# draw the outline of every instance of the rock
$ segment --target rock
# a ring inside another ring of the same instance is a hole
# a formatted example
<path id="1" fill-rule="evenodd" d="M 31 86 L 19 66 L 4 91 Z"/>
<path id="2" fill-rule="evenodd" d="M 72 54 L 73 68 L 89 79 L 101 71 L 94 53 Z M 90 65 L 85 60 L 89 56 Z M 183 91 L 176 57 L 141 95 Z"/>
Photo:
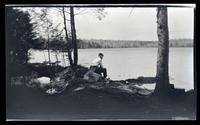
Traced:
<path id="1" fill-rule="evenodd" d="M 73 90 L 74 91 L 79 91 L 84 89 L 86 87 L 79 87 Z"/>
<path id="2" fill-rule="evenodd" d="M 130 84 L 135 84 L 141 82 L 141 79 L 126 79 L 125 81 L 129 83 L 129 84 L 132 83 Z"/>
<path id="3" fill-rule="evenodd" d="M 32 72 L 28 75 L 19 76 L 11 77 L 11 85 L 20 85 L 29 83 L 29 81 L 30 81 L 35 78 L 36 78 L 38 74 L 36 72 Z"/>
<path id="4" fill-rule="evenodd" d="M 155 83 L 156 82 L 156 78 L 154 77 L 145 77 L 141 76 L 137 78 L 140 80 L 142 81 L 140 82 L 147 83 Z"/>
<path id="5" fill-rule="evenodd" d="M 90 81 L 91 82 L 95 82 L 101 79 L 102 78 L 101 75 L 98 74 L 90 70 L 86 73 L 85 74 L 83 78 L 86 80 Z"/>
<path id="6" fill-rule="evenodd" d="M 46 90 L 46 93 L 50 94 L 54 94 L 57 93 L 56 89 L 55 88 L 51 88 L 51 89 Z"/>
<path id="7" fill-rule="evenodd" d="M 55 88 L 57 92 L 58 93 L 59 93 L 65 90 L 65 88 L 70 84 L 63 79 L 55 78 L 57 79 L 52 80 L 51 83 L 52 86 L 51 87 Z"/>
<path id="8" fill-rule="evenodd" d="M 152 92 L 148 90 L 144 89 L 141 89 L 137 91 L 138 94 L 143 95 L 150 95 Z"/>
<path id="9" fill-rule="evenodd" d="M 26 83 L 27 86 L 32 88 L 37 87 L 41 84 L 40 83 L 37 79 L 31 79 L 30 81 Z"/>
<path id="10" fill-rule="evenodd" d="M 100 86 L 91 84 L 91 85 L 88 86 L 91 88 L 101 90 L 101 89 L 105 89 L 105 86 Z"/>
<path id="11" fill-rule="evenodd" d="M 50 78 L 48 77 L 40 77 L 36 79 L 39 83 L 40 85 L 39 84 L 40 88 L 44 88 L 48 86 L 50 86 Z"/>
<path id="12" fill-rule="evenodd" d="M 61 79 L 65 79 L 65 81 L 69 81 L 71 79 L 75 76 L 75 72 L 69 67 L 66 68 L 66 69 L 61 72 L 57 73 L 56 76 L 57 77 L 59 77 Z"/>
<path id="13" fill-rule="evenodd" d="M 182 95 L 186 95 L 185 89 L 177 88 L 173 88 L 175 89 L 171 89 L 171 94 L 178 96 Z"/>
<path id="14" fill-rule="evenodd" d="M 48 77 L 40 77 L 36 79 L 42 84 L 49 84 L 50 82 L 50 78 Z"/>
<path id="15" fill-rule="evenodd" d="M 157 82 L 156 81 L 156 78 L 154 77 L 145 77 L 141 76 L 136 79 L 128 79 L 124 81 L 127 81 L 130 85 L 130 83 L 133 84 L 137 84 L 135 83 L 139 84 L 143 84 L 148 83 L 148 84 Z"/>
<path id="16" fill-rule="evenodd" d="M 126 85 L 124 85 L 122 86 L 116 87 L 122 91 L 129 93 L 133 93 L 132 94 L 136 93 L 136 89 L 133 89 Z"/>
<path id="17" fill-rule="evenodd" d="M 78 64 L 77 69 L 75 73 L 75 76 L 78 77 L 83 78 L 85 73 L 87 73 L 89 69 L 87 67 L 79 66 Z"/>
<path id="18" fill-rule="evenodd" d="M 11 85 L 20 85 L 24 84 L 23 79 L 22 81 L 23 77 L 21 76 L 17 76 L 19 77 L 12 77 L 11 80 Z"/>

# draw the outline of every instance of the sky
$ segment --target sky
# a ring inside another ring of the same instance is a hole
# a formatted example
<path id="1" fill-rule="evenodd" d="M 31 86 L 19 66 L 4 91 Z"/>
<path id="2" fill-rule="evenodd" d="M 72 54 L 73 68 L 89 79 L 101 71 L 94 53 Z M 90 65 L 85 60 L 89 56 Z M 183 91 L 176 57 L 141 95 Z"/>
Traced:
<path id="1" fill-rule="evenodd" d="M 99 21 L 94 14 L 90 14 L 80 15 L 76 16 L 76 22 L 77 36 L 80 38 L 88 38 L 103 39 L 126 40 L 157 40 L 157 36 L 156 32 L 157 28 L 156 19 L 156 8 L 132 8 L 119 8 L 108 8 L 104 10 L 107 12 L 106 17 Z M 169 33 L 169 37 L 170 39 L 179 38 L 193 38 L 194 20 L 193 8 L 168 8 L 168 19 Z"/>
<path id="2" fill-rule="evenodd" d="M 78 38 L 87 39 L 99 39 L 122 40 L 147 40 L 149 41 L 154 40 L 158 40 L 157 35 L 156 12 L 156 8 L 146 8 L 136 7 L 132 8 L 118 7 L 113 8 L 105 8 L 106 16 L 102 20 L 98 20 L 97 15 L 91 9 L 87 9 L 87 13 L 75 16 L 75 24 Z M 189 38 L 193 39 L 194 21 L 194 8 L 178 8 L 168 7 L 168 15 L 169 37 L 170 39 Z M 56 13 L 56 11 L 51 11 L 50 18 L 55 24 L 61 23 L 61 27 L 63 28 L 63 19 L 60 14 Z M 75 13 L 79 12 L 81 11 L 75 9 Z"/>

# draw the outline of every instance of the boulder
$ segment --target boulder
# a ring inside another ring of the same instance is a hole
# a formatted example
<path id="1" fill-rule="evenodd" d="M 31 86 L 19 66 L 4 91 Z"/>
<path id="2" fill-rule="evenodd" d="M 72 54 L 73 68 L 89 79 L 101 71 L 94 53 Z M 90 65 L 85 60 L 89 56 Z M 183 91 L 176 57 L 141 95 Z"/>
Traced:
<path id="1" fill-rule="evenodd" d="M 149 95 L 153 92 L 147 89 L 138 89 L 137 93 L 141 95 Z"/>
<path id="2" fill-rule="evenodd" d="M 99 81 L 102 77 L 102 76 L 90 70 L 86 73 L 85 73 L 83 78 L 86 80 L 91 81 L 89 82 L 94 82 Z"/>
<path id="3" fill-rule="evenodd" d="M 20 85 L 24 84 L 23 80 L 23 76 L 20 76 L 16 77 L 12 77 L 11 80 L 11 85 Z"/>
<path id="4" fill-rule="evenodd" d="M 31 79 L 30 81 L 26 83 L 27 86 L 33 88 L 40 86 L 40 82 L 36 79 Z"/>
<path id="5" fill-rule="evenodd" d="M 75 76 L 75 72 L 69 67 L 68 67 L 62 71 L 58 73 L 57 72 L 55 76 L 57 76 L 55 77 L 61 79 L 65 79 L 65 81 L 67 81 L 71 79 Z"/>
<path id="6" fill-rule="evenodd" d="M 45 76 L 41 77 L 40 77 L 35 80 L 38 81 L 40 85 L 41 88 L 45 88 L 45 87 L 50 85 L 50 78 L 48 77 L 43 77 Z"/>
<path id="7" fill-rule="evenodd" d="M 51 94 L 51 95 L 57 93 L 56 89 L 55 88 L 51 88 L 47 90 L 46 89 L 46 93 Z"/>
<path id="8" fill-rule="evenodd" d="M 48 77 L 40 77 L 36 79 L 42 84 L 49 84 L 50 82 L 50 78 Z"/>

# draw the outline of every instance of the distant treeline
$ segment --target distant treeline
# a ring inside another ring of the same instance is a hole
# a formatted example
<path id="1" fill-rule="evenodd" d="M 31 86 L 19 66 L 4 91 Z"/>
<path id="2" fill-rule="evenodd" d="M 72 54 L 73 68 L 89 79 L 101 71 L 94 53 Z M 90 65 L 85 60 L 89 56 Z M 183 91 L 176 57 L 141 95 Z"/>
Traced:
<path id="1" fill-rule="evenodd" d="M 94 39 L 79 39 L 78 43 L 78 47 L 83 49 L 88 48 L 131 48 L 148 47 L 157 47 L 158 45 L 158 41 L 143 41 L 121 40 L 110 40 Z M 169 46 L 172 47 L 193 47 L 193 40 L 191 39 L 171 39 L 170 42 Z"/>
<path id="2" fill-rule="evenodd" d="M 158 41 L 148 41 L 130 40 L 111 40 L 93 39 L 78 39 L 77 42 L 78 48 L 82 49 L 93 48 L 142 48 L 140 47 L 146 48 L 157 47 L 158 43 Z M 169 46 L 172 47 L 193 47 L 193 40 L 191 39 L 171 39 L 170 42 Z M 64 39 L 53 39 L 51 40 L 50 41 L 50 49 L 55 50 L 66 50 L 67 44 Z M 47 40 L 43 38 L 39 38 L 38 41 L 39 44 L 40 42 L 40 46 L 35 47 L 35 49 L 46 49 L 48 45 L 47 44 Z M 68 42 L 69 46 L 71 46 L 71 42 Z"/>

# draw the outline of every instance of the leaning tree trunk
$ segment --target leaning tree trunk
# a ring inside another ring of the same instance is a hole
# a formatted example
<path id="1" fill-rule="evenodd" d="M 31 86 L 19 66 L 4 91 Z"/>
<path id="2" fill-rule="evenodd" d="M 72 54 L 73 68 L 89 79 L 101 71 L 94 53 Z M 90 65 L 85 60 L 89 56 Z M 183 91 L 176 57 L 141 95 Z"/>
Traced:
<path id="1" fill-rule="evenodd" d="M 74 51 L 74 65 L 72 66 L 76 67 L 78 62 L 78 54 L 77 43 L 76 32 L 74 18 L 74 11 L 73 7 L 70 7 L 70 16 L 71 22 L 70 20 L 71 24 L 71 28 L 72 40 L 73 47 L 74 49 L 73 53 Z"/>
<path id="2" fill-rule="evenodd" d="M 49 65 L 51 65 L 50 50 L 49 39 L 49 32 L 48 34 L 48 39 L 47 43 L 48 55 L 49 61 Z"/>
<path id="3" fill-rule="evenodd" d="M 167 92 L 169 85 L 169 76 L 168 72 L 169 52 L 169 38 L 168 25 L 167 8 L 165 7 L 158 7 L 157 10 L 157 27 L 158 43 L 158 47 L 157 64 L 157 72 L 156 76 L 157 80 L 155 91 L 160 93 L 165 92 L 163 93 Z"/>
<path id="4" fill-rule="evenodd" d="M 49 36 L 49 32 L 48 23 L 47 21 L 47 43 L 48 55 L 49 61 L 49 65 L 51 65 L 50 50 L 50 43 L 49 38 L 50 40 Z"/>
<path id="5" fill-rule="evenodd" d="M 66 37 L 65 37 L 67 42 L 69 42 L 69 39 L 67 31 L 66 20 L 65 12 L 65 8 L 64 7 L 62 8 L 64 23 L 64 28 Z M 71 52 L 69 45 L 67 45 L 67 49 L 68 57 L 70 65 L 71 66 L 73 66 L 73 62 Z"/>

